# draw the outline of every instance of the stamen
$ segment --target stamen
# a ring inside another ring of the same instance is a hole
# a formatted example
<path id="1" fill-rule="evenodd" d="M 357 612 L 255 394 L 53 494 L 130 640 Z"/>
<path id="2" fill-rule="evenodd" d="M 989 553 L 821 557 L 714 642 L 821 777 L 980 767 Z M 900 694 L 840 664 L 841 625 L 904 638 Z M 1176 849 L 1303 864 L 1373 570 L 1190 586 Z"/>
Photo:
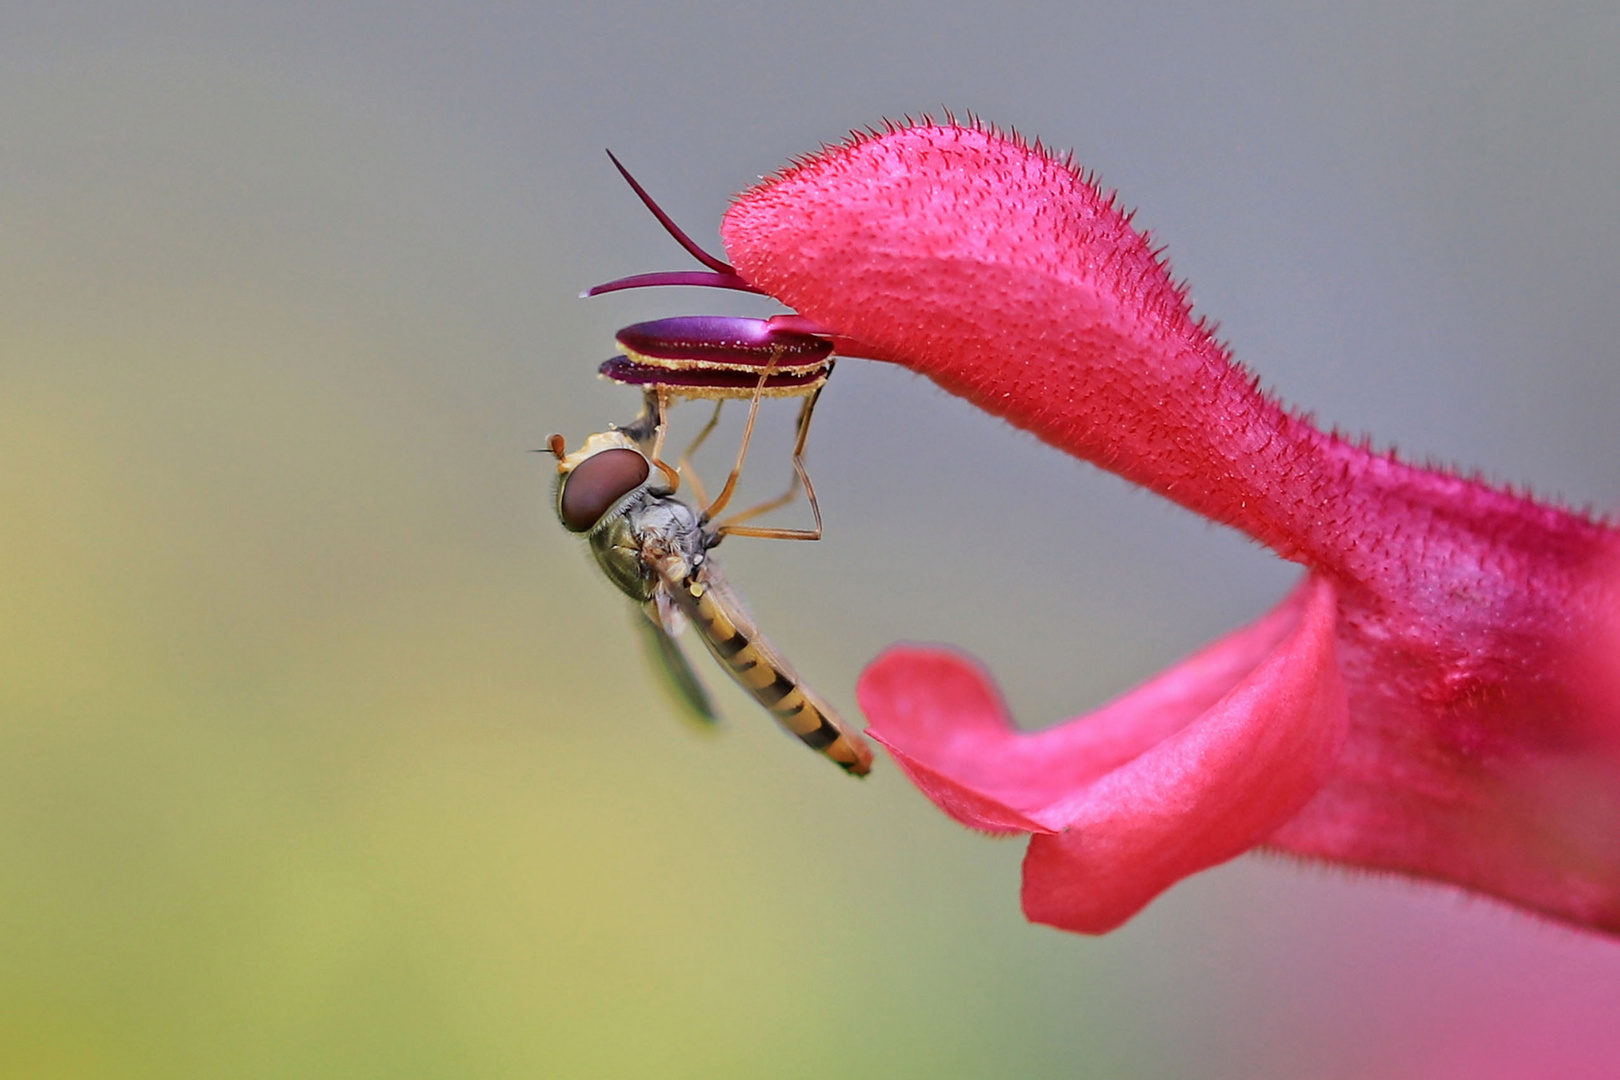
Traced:
<path id="1" fill-rule="evenodd" d="M 641 200 L 674 239 L 691 255 L 717 273 L 735 276 L 735 269 L 728 263 L 710 254 L 684 233 L 658 205 L 609 149 L 607 154 L 617 169 Z"/>
<path id="2" fill-rule="evenodd" d="M 581 293 L 581 299 L 612 292 L 643 287 L 666 286 L 689 286 L 708 287 L 766 295 L 736 274 L 705 271 L 672 271 L 668 272 L 652 272 L 632 275 L 595 286 Z"/>

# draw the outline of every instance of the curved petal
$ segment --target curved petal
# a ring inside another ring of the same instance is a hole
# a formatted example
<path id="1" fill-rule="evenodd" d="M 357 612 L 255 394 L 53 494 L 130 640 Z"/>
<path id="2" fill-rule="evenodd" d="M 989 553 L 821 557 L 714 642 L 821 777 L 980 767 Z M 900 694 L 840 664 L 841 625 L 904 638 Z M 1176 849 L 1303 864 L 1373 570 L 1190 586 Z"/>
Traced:
<path id="1" fill-rule="evenodd" d="M 915 785 L 944 812 L 965 826 L 997 834 L 1048 831 L 1018 808 L 1021 781 L 1032 779 L 1020 768 L 1019 741 L 1026 738 L 1011 728 L 997 690 L 980 667 L 969 658 L 947 650 L 894 645 L 867 667 L 857 685 L 857 700 L 868 719 L 867 736 L 883 745 Z"/>
<path id="2" fill-rule="evenodd" d="M 738 275 L 794 309 L 841 352 L 900 364 L 1060 448 L 1247 534 L 1334 584 L 1339 608 L 1333 643 L 1348 687 L 1351 739 L 1317 794 L 1264 840 L 1293 854 L 1459 885 L 1580 926 L 1620 932 L 1620 578 L 1603 576 L 1620 553 L 1620 530 L 1605 522 L 1328 433 L 1263 391 L 1194 313 L 1157 247 L 1073 160 L 982 125 L 920 121 L 822 150 L 738 197 L 721 228 Z M 904 650 L 888 654 L 869 672 L 863 697 L 902 767 L 954 818 L 993 832 L 1034 832 L 1025 900 L 1035 917 L 1087 929 L 1114 923 L 1173 878 L 1226 856 L 1312 783 L 1311 754 L 1323 756 L 1335 674 L 1313 618 L 1267 617 L 1086 720 L 1032 736 L 1015 734 L 983 674 L 955 656 Z M 1265 746 L 1266 728 L 1304 732 L 1301 746 L 1268 746 L 1277 761 L 1246 774 L 1248 748 Z M 1119 873 L 1125 884 L 1086 882 Z"/>
<path id="3" fill-rule="evenodd" d="M 864 673 L 857 693 L 871 723 L 867 733 L 885 745 L 922 791 L 958 821 L 990 832 L 1035 832 L 1025 863 L 1024 907 L 1031 920 L 1097 934 L 1118 926 L 1176 880 L 1240 854 L 1285 822 L 1322 786 L 1344 741 L 1349 709 L 1335 654 L 1336 597 L 1330 581 L 1314 576 L 1270 614 L 1223 639 L 1092 715 L 1031 736 L 1016 732 L 981 669 L 952 653 L 914 648 L 891 649 Z"/>

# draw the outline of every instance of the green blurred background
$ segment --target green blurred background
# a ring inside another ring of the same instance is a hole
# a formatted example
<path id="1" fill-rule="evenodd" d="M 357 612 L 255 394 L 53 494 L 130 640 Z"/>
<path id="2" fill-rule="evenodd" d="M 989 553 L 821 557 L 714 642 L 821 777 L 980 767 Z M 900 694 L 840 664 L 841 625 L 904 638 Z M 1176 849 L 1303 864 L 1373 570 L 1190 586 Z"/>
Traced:
<path id="1" fill-rule="evenodd" d="M 690 266 L 615 178 L 607 145 L 706 243 L 734 190 L 851 127 L 949 105 L 1077 150 L 1157 234 L 1241 358 L 1322 420 L 1578 502 L 1620 507 L 1614 293 L 1620 282 L 1620 12 L 1590 3 L 1367 4 L 1309 13 L 1289 4 L 423 3 L 404 4 L 5 4 L 0 15 L 0 1067 L 4 1077 L 1602 1077 L 1620 1060 L 1620 946 L 1443 891 L 1252 857 L 1185 882 L 1116 935 L 1093 941 L 1025 925 L 1016 901 L 1021 844 L 972 836 L 928 807 L 886 760 L 860 784 L 794 745 L 716 678 L 728 729 L 704 738 L 669 716 L 636 655 L 625 607 L 550 515 L 546 434 L 577 439 L 633 412 L 633 396 L 593 377 L 617 325 L 681 311 L 771 311 L 745 297 L 671 290 L 577 301 L 581 287 L 625 273 Z M 890 640 L 950 640 L 985 657 L 1028 726 L 1090 707 L 1269 606 L 1294 575 L 1264 552 L 984 418 L 906 373 L 848 361 L 824 397 L 810 453 L 829 533 L 817 546 L 734 540 L 723 556 L 761 622 L 818 688 L 849 712 L 860 666 Z M 756 492 L 779 485 L 788 411 L 769 413 Z"/>

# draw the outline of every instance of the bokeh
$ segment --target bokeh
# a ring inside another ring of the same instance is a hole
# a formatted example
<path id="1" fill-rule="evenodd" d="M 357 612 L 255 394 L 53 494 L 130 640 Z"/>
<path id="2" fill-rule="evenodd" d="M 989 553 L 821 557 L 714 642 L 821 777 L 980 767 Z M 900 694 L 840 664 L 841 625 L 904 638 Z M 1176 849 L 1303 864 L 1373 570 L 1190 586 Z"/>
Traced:
<path id="1" fill-rule="evenodd" d="M 551 516 L 546 434 L 578 439 L 634 412 L 634 396 L 593 376 L 617 325 L 672 313 L 771 311 L 746 297 L 671 289 L 578 301 L 581 287 L 630 272 L 690 267 L 608 167 L 609 145 L 704 243 L 735 190 L 852 127 L 952 107 L 1074 149 L 1154 232 L 1236 353 L 1289 401 L 1422 460 L 1451 461 L 1574 503 L 1620 508 L 1620 359 L 1614 331 L 1620 257 L 1620 10 L 1582 2 L 1325 5 L 515 2 L 80 4 L 69 0 L 0 11 L 0 1076 L 25 1078 L 354 1077 L 1611 1077 L 1620 1058 L 1620 944 L 1435 888 L 1251 856 L 1180 885 L 1119 933 L 1091 940 L 1026 925 L 1017 907 L 1019 844 L 970 835 L 927 806 L 886 760 L 857 783 L 789 741 L 706 664 L 728 724 L 705 737 L 671 717 L 637 654 L 626 607 Z M 735 540 L 721 554 L 761 623 L 816 687 L 851 714 L 860 666 L 894 639 L 950 641 L 985 658 L 1028 727 L 1091 707 L 1269 606 L 1295 575 L 1266 552 L 980 415 L 906 372 L 848 361 L 823 397 L 809 456 L 828 530 L 819 545 Z M 769 409 L 749 481 L 761 495 L 784 483 L 787 410 Z"/>

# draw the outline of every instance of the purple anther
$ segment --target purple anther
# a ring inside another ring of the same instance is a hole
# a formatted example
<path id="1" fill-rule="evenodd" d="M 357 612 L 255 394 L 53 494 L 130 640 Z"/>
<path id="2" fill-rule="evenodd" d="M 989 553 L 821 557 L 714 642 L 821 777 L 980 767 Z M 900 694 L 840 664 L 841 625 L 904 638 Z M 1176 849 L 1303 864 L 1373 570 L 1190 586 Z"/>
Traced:
<path id="1" fill-rule="evenodd" d="M 825 368 L 834 348 L 829 339 L 780 327 L 767 320 L 720 316 L 681 316 L 634 324 L 617 331 L 616 342 L 640 364 L 679 369 L 700 368 L 758 370 L 772 361 L 780 372 L 792 373 Z"/>
<path id="2" fill-rule="evenodd" d="M 582 293 L 583 298 L 634 288 L 661 286 L 696 286 L 726 289 L 764 295 L 762 291 L 750 285 L 738 275 L 708 271 L 673 271 L 669 272 L 655 272 L 632 275 L 595 286 Z"/>
<path id="3" fill-rule="evenodd" d="M 622 384 L 641 386 L 656 386 L 698 397 L 744 398 L 757 391 L 767 395 L 799 395 L 815 387 L 826 378 L 830 365 L 823 364 L 811 369 L 771 373 L 761 386 L 759 369 L 743 370 L 732 368 L 698 367 L 676 368 L 640 363 L 626 356 L 616 356 L 601 364 L 600 375 Z"/>

